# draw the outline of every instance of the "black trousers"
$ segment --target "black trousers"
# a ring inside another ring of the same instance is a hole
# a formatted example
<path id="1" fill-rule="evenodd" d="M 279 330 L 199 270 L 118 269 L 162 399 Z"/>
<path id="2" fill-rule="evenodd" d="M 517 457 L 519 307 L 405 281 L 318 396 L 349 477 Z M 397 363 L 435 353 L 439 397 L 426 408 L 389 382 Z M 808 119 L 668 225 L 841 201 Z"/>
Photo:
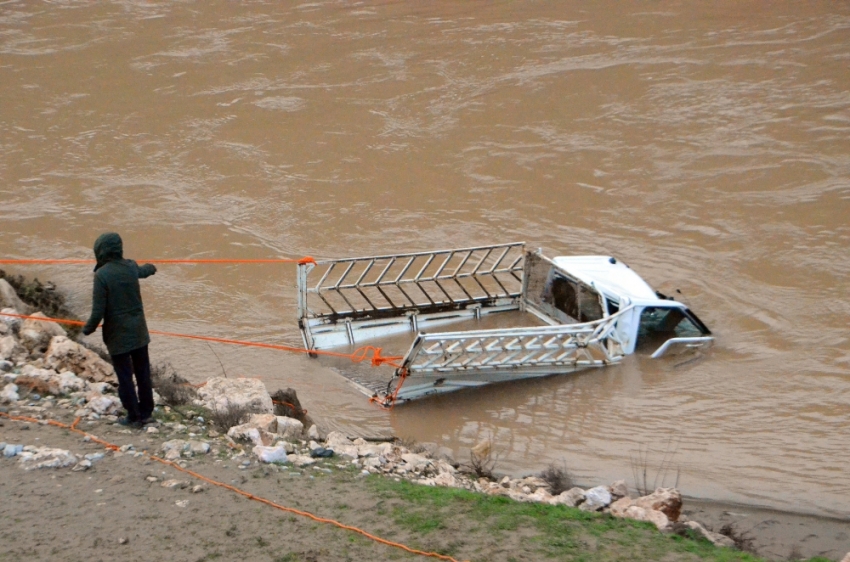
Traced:
<path id="1" fill-rule="evenodd" d="M 148 345 L 125 353 L 111 356 L 118 381 L 118 393 L 123 406 L 126 410 L 128 418 L 132 421 L 140 421 L 150 417 L 154 408 L 154 403 L 150 371 L 150 364 L 148 350 Z M 135 372 L 135 385 L 132 379 Z"/>

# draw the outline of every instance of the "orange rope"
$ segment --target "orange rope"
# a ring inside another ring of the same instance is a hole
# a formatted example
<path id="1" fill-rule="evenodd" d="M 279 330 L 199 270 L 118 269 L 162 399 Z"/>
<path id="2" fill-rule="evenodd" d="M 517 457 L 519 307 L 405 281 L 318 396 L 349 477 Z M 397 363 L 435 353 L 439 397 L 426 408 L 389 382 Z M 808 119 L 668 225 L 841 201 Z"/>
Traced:
<path id="1" fill-rule="evenodd" d="M 346 353 L 318 350 L 312 350 L 291 346 L 247 341 L 178 333 L 153 330 L 148 330 L 152 334 L 180 338 L 253 347 L 257 347 L 298 353 L 313 354 L 345 358 L 357 363 L 369 360 L 373 366 L 389 365 L 397 368 L 401 366 L 396 362 L 404 358 L 401 356 L 381 356 L 382 348 L 371 346 L 364 346 L 357 349 L 352 353 Z M 3 313 L 2 316 L 80 326 L 84 325 L 83 321 L 7 313 Z"/>
<path id="2" fill-rule="evenodd" d="M 257 264 L 264 263 L 295 263 L 301 265 L 309 263 L 316 264 L 315 259 L 309 256 L 297 259 L 293 258 L 261 259 L 167 259 L 135 260 L 141 263 L 180 264 L 248 264 L 253 263 Z M 89 264 L 96 263 L 96 260 L 90 259 L 0 259 L 0 264 Z"/>
<path id="3" fill-rule="evenodd" d="M 414 549 L 400 543 L 381 538 L 357 527 L 345 524 L 335 520 L 318 516 L 308 512 L 281 505 L 222 482 L 211 479 L 196 472 L 186 469 L 175 463 L 143 451 L 150 459 L 168 466 L 202 481 L 228 490 L 252 500 L 262 503 L 279 510 L 308 518 L 317 522 L 329 524 L 361 535 L 378 543 L 403 550 L 409 553 L 434 558 L 451 562 L 459 562 L 454 558 L 434 552 L 430 552 Z M 96 437 L 76 427 L 82 418 L 77 417 L 73 423 L 69 425 L 52 419 L 46 420 L 48 425 L 66 429 L 88 437 L 90 441 L 98 444 L 109 450 L 116 451 L 120 450 L 119 446 Z M 33 423 L 41 423 L 41 420 L 24 416 L 14 416 L 0 411 L 0 416 L 5 417 L 11 420 Z"/>

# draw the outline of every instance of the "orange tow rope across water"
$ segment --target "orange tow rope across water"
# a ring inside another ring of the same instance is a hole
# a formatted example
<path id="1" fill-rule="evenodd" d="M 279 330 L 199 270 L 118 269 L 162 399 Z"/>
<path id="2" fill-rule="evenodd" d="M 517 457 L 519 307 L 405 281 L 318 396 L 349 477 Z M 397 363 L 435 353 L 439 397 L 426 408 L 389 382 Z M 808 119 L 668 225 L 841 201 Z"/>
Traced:
<path id="1" fill-rule="evenodd" d="M 307 256 L 298 259 L 290 258 L 264 259 L 165 259 L 135 260 L 140 263 L 167 264 L 226 264 L 295 263 L 299 265 L 309 263 L 315 264 L 316 262 L 314 258 Z M 22 265 L 45 264 L 91 264 L 96 263 L 96 260 L 90 259 L 0 259 L 0 264 L 18 264 Z"/>
<path id="2" fill-rule="evenodd" d="M 344 353 L 319 350 L 311 350 L 304 348 L 283 345 L 213 337 L 153 330 L 149 330 L 149 333 L 163 336 L 237 345 L 279 350 L 297 353 L 312 354 L 346 358 L 357 363 L 368 361 L 374 366 L 388 365 L 399 369 L 400 365 L 396 362 L 404 358 L 401 356 L 381 356 L 382 348 L 373 346 L 364 346 L 357 349 L 352 353 Z M 83 326 L 84 322 L 75 320 L 6 313 L 1 313 L 2 316 L 51 322 L 70 325 Z"/>
<path id="3" fill-rule="evenodd" d="M 364 346 L 357 349 L 352 353 L 344 353 L 321 350 L 311 350 L 299 347 L 248 341 L 178 333 L 153 330 L 149 330 L 149 333 L 163 336 L 211 342 L 263 348 L 298 353 L 346 358 L 357 364 L 368 360 L 375 367 L 386 365 L 396 368 L 402 368 L 398 361 L 404 358 L 401 356 L 381 356 L 382 348 L 373 346 Z M 78 326 L 83 326 L 85 322 L 74 320 L 6 313 L 0 314 L 0 316 L 10 317 Z M 389 406 L 385 406 L 375 397 L 370 398 L 370 403 L 375 404 L 384 409 L 393 409 L 396 397 L 404 381 L 406 373 L 401 372 L 401 380 L 388 400 Z"/>
<path id="4" fill-rule="evenodd" d="M 453 562 L 460 562 L 454 558 L 434 552 L 417 550 L 400 543 L 381 538 L 359 528 L 345 524 L 335 520 L 318 516 L 308 512 L 281 505 L 250 493 L 231 485 L 211 479 L 196 472 L 184 468 L 175 463 L 148 453 L 142 452 L 150 459 L 175 469 L 217 487 L 226 489 L 247 498 L 264 504 L 279 510 L 308 518 L 314 521 L 327 524 L 359 534 L 377 543 L 400 549 L 412 554 Z M 79 417 L 70 425 L 52 419 L 44 420 L 23 416 L 14 416 L 0 411 L 0 417 L 4 417 L 14 421 L 20 421 L 32 423 L 40 423 L 45 422 L 49 425 L 69 430 L 88 437 L 90 441 L 98 444 L 109 450 L 115 451 L 120 450 L 119 446 L 96 437 L 76 427 L 80 421 Z"/>

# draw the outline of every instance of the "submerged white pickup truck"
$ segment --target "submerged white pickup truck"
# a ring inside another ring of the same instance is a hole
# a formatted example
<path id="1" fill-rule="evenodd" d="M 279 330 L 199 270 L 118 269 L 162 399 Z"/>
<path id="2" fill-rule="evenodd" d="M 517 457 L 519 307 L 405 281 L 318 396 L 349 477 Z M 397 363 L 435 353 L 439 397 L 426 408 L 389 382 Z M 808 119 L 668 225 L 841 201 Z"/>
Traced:
<path id="1" fill-rule="evenodd" d="M 646 282 L 625 264 L 609 256 L 545 257 L 540 250 L 528 252 L 523 242 L 499 245 L 404 254 L 316 261 L 298 265 L 298 322 L 306 348 L 317 349 L 359 345 L 368 340 L 410 330 L 416 336 L 391 380 L 378 385 L 352 379 L 356 386 L 386 406 L 426 396 L 503 381 L 565 373 L 584 368 L 611 365 L 637 350 L 650 350 L 656 359 L 675 347 L 707 347 L 714 341 L 710 331 L 686 305 L 653 290 Z M 520 311 L 523 325 L 509 328 L 432 332 L 433 327 L 508 311 Z"/>

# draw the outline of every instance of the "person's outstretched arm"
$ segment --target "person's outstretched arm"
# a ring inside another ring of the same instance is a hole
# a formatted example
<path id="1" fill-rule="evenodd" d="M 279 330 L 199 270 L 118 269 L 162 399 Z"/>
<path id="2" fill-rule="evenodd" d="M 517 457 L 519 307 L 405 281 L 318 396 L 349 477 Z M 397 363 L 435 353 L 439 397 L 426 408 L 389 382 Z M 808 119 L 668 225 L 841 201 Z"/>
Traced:
<path id="1" fill-rule="evenodd" d="M 104 317 L 105 313 L 107 298 L 107 290 L 105 284 L 95 275 L 93 286 L 92 310 L 89 318 L 82 330 L 83 335 L 88 335 L 94 332 Z"/>
<path id="2" fill-rule="evenodd" d="M 141 278 L 145 278 L 155 274 L 157 270 L 154 264 L 145 264 L 138 267 L 138 276 L 141 280 Z"/>

